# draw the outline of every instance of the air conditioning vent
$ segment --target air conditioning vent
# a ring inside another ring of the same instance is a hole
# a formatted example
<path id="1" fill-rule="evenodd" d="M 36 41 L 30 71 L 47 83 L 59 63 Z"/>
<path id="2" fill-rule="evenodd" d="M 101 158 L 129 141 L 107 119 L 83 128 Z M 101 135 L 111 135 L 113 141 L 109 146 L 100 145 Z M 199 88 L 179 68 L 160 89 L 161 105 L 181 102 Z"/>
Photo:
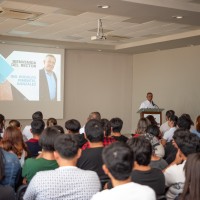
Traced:
<path id="1" fill-rule="evenodd" d="M 44 13 L 35 12 L 31 12 L 23 10 L 14 9 L 4 8 L 0 8 L 0 17 L 13 18 L 11 19 L 27 20 L 32 21 L 34 20 L 43 14 Z"/>

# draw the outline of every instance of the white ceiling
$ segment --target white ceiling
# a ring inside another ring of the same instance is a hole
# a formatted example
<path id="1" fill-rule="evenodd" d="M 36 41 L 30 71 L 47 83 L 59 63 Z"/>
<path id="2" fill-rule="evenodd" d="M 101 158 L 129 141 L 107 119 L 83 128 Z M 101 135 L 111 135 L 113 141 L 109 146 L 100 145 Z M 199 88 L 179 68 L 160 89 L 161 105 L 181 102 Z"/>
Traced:
<path id="1" fill-rule="evenodd" d="M 0 15 L 0 41 L 5 42 L 19 44 L 56 47 L 56 48 L 77 49 L 98 50 L 131 53 L 136 54 L 146 52 L 195 45 L 200 45 L 200 0 L 106 0 L 30 0 L 14 0 L 6 1 L 0 0 L 0 7 L 3 12 Z M 96 35 L 98 18 L 102 20 L 104 32 L 107 36 L 106 40 L 91 41 L 91 36 Z M 96 5 L 105 5 L 109 5 L 110 9 L 100 9 Z M 35 13 L 37 18 L 30 20 L 22 19 L 30 15 L 32 18 Z M 184 17 L 178 20 L 172 16 L 182 15 Z"/>

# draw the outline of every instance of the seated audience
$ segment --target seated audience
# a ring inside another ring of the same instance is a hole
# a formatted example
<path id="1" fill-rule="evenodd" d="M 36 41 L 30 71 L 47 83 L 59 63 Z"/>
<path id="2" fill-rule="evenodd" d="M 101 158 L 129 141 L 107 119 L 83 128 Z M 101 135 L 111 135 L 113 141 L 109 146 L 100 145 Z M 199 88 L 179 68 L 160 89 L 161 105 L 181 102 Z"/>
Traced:
<path id="1" fill-rule="evenodd" d="M 182 200 L 199 200 L 200 198 L 200 171 L 199 173 L 200 165 L 200 153 L 196 153 L 194 154 L 190 154 L 187 159 L 184 169 L 185 169 L 185 181 L 184 188 L 182 194 L 179 199 Z"/>
<path id="2" fill-rule="evenodd" d="M 103 168 L 105 172 L 110 178 L 112 182 L 113 188 L 110 190 L 105 190 L 94 195 L 92 199 L 93 200 L 112 200 L 110 199 L 119 200 L 123 200 L 121 199 L 128 200 L 132 199 L 151 200 L 155 200 L 155 193 L 151 188 L 132 182 L 131 181 L 131 175 L 133 163 L 133 154 L 131 150 L 128 146 L 127 144 L 120 142 L 116 142 L 104 148 L 103 153 L 103 159 L 104 163 Z"/>
<path id="3" fill-rule="evenodd" d="M 168 124 L 168 122 L 171 116 L 174 115 L 175 115 L 175 111 L 173 110 L 168 110 L 166 113 L 165 120 L 166 118 L 166 122 L 164 123 L 160 126 L 160 130 L 162 135 L 163 136 L 165 132 L 169 130 L 170 128 Z"/>
<path id="4" fill-rule="evenodd" d="M 200 115 L 199 115 L 196 120 L 196 125 L 195 129 L 191 130 L 192 133 L 195 134 L 199 137 L 200 137 Z"/>
<path id="5" fill-rule="evenodd" d="M 20 131 L 21 129 L 21 125 L 19 121 L 14 119 L 9 121 L 9 126 L 15 127 L 19 129 Z"/>
<path id="6" fill-rule="evenodd" d="M 47 127 L 53 126 L 57 125 L 57 120 L 54 118 L 48 118 L 47 121 L 46 126 L 47 124 Z"/>
<path id="7" fill-rule="evenodd" d="M 149 141 L 143 137 L 141 136 L 142 137 L 132 138 L 128 140 L 128 144 L 131 148 L 133 152 L 134 161 L 134 165 L 133 170 L 131 176 L 133 182 L 148 186 L 152 188 L 155 192 L 157 196 L 157 197 L 161 196 L 165 194 L 165 180 L 164 175 L 161 170 L 156 168 L 152 168 L 149 166 L 151 158 L 152 152 L 152 147 Z"/>
<path id="8" fill-rule="evenodd" d="M 4 151 L 0 146 L 0 185 L 2 186 L 6 186 L 7 185 L 13 187 L 15 190 L 15 188 L 18 183 L 18 178 L 20 174 L 21 168 L 20 163 L 18 158 L 14 153 L 10 153 L 6 151 Z M 7 189 L 6 187 L 4 188 L 7 192 L 7 190 L 10 191 L 9 186 Z M 1 187 L 0 191 L 4 189 L 2 188 L 4 187 Z M 1 196 L 4 193 L 0 193 Z"/>
<path id="9" fill-rule="evenodd" d="M 152 124 L 151 123 L 147 118 L 140 118 L 137 125 L 137 128 L 134 134 L 133 133 L 133 137 L 137 137 L 141 135 L 142 134 L 146 133 L 147 127 Z"/>
<path id="10" fill-rule="evenodd" d="M 168 187 L 169 188 L 166 194 L 168 200 L 173 199 L 181 193 L 182 193 L 185 181 L 184 168 L 187 158 L 190 154 L 195 153 L 200 151 L 200 139 L 195 135 L 189 132 L 189 130 L 181 129 L 177 129 L 174 134 L 173 138 L 174 142 L 174 146 L 177 148 L 177 152 L 176 157 L 175 159 L 165 171 L 164 173 L 165 177 L 165 181 L 166 187 Z"/>
<path id="11" fill-rule="evenodd" d="M 178 128 L 180 128 L 190 130 L 192 125 L 194 124 L 189 115 L 187 114 L 182 114 L 178 119 L 177 124 Z"/>
<path id="12" fill-rule="evenodd" d="M 2 141 L 2 146 L 4 150 L 12 153 L 16 154 L 19 159 L 22 167 L 28 154 L 26 145 L 23 140 L 21 131 L 17 128 L 16 127 L 12 127 L 10 126 L 9 128 L 8 126 L 4 132 L 4 133 Z"/>
<path id="13" fill-rule="evenodd" d="M 111 126 L 111 134 L 113 138 L 117 141 L 125 142 L 129 139 L 127 137 L 121 134 L 121 132 L 123 125 L 123 121 L 119 118 L 113 118 L 110 120 Z"/>
<path id="14" fill-rule="evenodd" d="M 58 166 L 53 154 L 54 150 L 54 143 L 55 139 L 61 134 L 56 129 L 52 127 L 49 127 L 45 129 L 41 135 L 39 140 L 39 144 L 42 148 L 42 153 L 36 158 L 28 158 L 25 163 L 22 170 L 22 175 L 24 178 L 23 184 L 28 183 L 29 183 L 33 177 L 37 172 L 42 171 L 56 169 Z"/>
<path id="15" fill-rule="evenodd" d="M 62 126 L 58 125 L 54 125 L 53 127 L 58 130 L 59 133 L 64 134 L 65 132 Z"/>
<path id="16" fill-rule="evenodd" d="M 30 139 L 34 137 L 33 136 L 30 130 L 31 130 L 31 125 L 27 125 L 27 127 L 26 125 L 22 132 L 23 138 L 23 139 L 25 142 Z M 43 113 L 40 111 L 36 111 L 36 112 L 32 114 L 32 120 L 34 120 L 38 119 L 43 120 Z"/>
<path id="17" fill-rule="evenodd" d="M 156 156 L 161 158 L 164 157 L 165 152 L 164 149 L 163 145 L 161 144 L 159 139 L 160 135 L 160 131 L 158 126 L 154 125 L 149 125 L 147 128 L 146 132 L 148 133 L 143 134 L 151 143 L 154 150 L 155 157 Z"/>
<path id="18" fill-rule="evenodd" d="M 165 146 L 167 142 L 170 142 L 172 140 L 174 133 L 177 128 L 176 127 L 178 119 L 179 118 L 175 115 L 172 115 L 168 121 L 168 124 L 170 128 L 169 130 L 165 132 L 161 141 L 162 145 Z"/>
<path id="19" fill-rule="evenodd" d="M 29 156 L 30 157 L 37 157 L 39 153 L 38 152 L 42 150 L 42 148 L 39 144 L 39 140 L 40 136 L 42 133 L 44 129 L 45 125 L 44 121 L 42 120 L 33 120 L 31 123 L 31 132 L 33 136 L 34 137 L 30 139 L 26 142 L 28 150 Z"/>
<path id="20" fill-rule="evenodd" d="M 96 112 L 91 112 L 88 117 L 87 120 L 87 122 L 92 119 L 95 119 L 99 121 L 101 120 L 101 114 L 99 112 L 95 111 Z M 85 125 L 81 128 L 80 129 L 79 133 L 80 131 L 80 134 L 84 134 L 85 132 Z"/>
<path id="21" fill-rule="evenodd" d="M 151 125 L 157 125 L 158 127 L 158 122 L 157 124 L 156 120 L 153 115 L 148 115 L 146 118 L 150 121 Z"/>
<path id="22" fill-rule="evenodd" d="M 54 144 L 55 150 L 54 155 L 56 160 L 59 165 L 59 168 L 54 170 L 39 172 L 34 176 L 29 185 L 24 196 L 24 200 L 45 199 L 50 199 L 61 200 L 65 199 L 76 200 L 90 200 L 94 194 L 100 190 L 100 183 L 98 177 L 96 173 L 91 171 L 82 170 L 76 167 L 77 159 L 81 156 L 81 151 L 79 148 L 77 141 L 72 134 L 64 134 L 57 137 L 55 141 L 55 146 Z"/>
<path id="23" fill-rule="evenodd" d="M 112 137 L 111 132 L 111 124 L 109 120 L 105 119 L 101 119 L 101 121 L 100 121 L 103 128 L 104 133 L 103 144 L 104 147 L 116 141 L 115 138 Z M 90 142 L 86 142 L 82 147 L 82 150 L 84 150 L 88 148 L 90 148 L 89 143 Z"/>
<path id="24" fill-rule="evenodd" d="M 81 127 L 80 123 L 79 121 L 75 119 L 72 119 L 65 122 L 65 127 L 67 131 L 67 134 L 71 134 L 75 135 L 76 139 L 77 138 L 79 145 L 79 146 L 81 149 L 86 142 L 87 144 L 87 139 L 86 141 L 85 136 L 84 134 L 80 134 L 79 131 Z"/>
<path id="25" fill-rule="evenodd" d="M 88 121 L 85 126 L 85 134 L 87 139 L 89 143 L 90 148 L 86 149 L 82 151 L 82 154 L 77 163 L 77 167 L 78 167 L 85 170 L 90 170 L 95 171 L 98 175 L 103 186 L 106 180 L 108 180 L 108 177 L 104 172 L 102 168 L 103 163 L 102 158 L 102 152 L 104 147 L 103 144 L 103 139 L 104 135 L 102 126 L 101 125 L 100 121 L 93 119 L 89 121 Z"/>

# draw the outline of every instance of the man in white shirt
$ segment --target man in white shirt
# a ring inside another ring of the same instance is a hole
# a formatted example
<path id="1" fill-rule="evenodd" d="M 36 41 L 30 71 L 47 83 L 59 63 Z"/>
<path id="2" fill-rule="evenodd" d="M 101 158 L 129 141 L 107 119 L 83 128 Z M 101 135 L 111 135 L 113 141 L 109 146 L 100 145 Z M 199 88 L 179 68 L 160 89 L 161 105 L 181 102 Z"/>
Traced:
<path id="1" fill-rule="evenodd" d="M 82 170 L 76 167 L 77 161 L 81 154 L 81 149 L 79 149 L 78 142 L 73 134 L 64 134 L 57 137 L 54 144 L 55 151 L 54 156 L 59 166 L 60 167 L 54 170 L 44 171 L 38 172 L 33 178 L 29 184 L 23 199 L 26 200 L 63 200 L 67 199 L 72 200 L 90 200 L 94 194 L 96 194 L 101 188 L 99 179 L 96 173 L 92 171 L 86 170 Z"/>
<path id="2" fill-rule="evenodd" d="M 105 148 L 102 155 L 104 163 L 103 168 L 105 172 L 110 178 L 112 182 L 113 188 L 109 190 L 105 190 L 94 195 L 92 199 L 90 200 L 112 200 L 110 199 L 119 200 L 156 200 L 155 193 L 150 187 L 131 182 L 131 175 L 133 164 L 133 154 L 130 148 L 127 144 L 120 142 L 115 142 L 106 147 Z"/>
<path id="3" fill-rule="evenodd" d="M 145 108 L 143 109 L 150 108 L 158 108 L 158 107 L 155 103 L 154 105 L 153 98 L 153 94 L 150 92 L 148 92 L 146 98 L 148 99 L 146 101 L 142 102 L 139 109 Z"/>

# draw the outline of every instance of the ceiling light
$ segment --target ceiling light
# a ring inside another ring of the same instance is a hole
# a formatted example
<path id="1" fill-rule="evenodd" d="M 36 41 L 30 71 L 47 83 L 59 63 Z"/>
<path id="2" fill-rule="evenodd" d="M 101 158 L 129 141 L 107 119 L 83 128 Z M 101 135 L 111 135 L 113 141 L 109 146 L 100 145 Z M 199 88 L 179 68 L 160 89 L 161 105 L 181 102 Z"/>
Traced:
<path id="1" fill-rule="evenodd" d="M 107 5 L 97 5 L 98 8 L 105 9 L 107 9 L 111 6 Z"/>
<path id="2" fill-rule="evenodd" d="M 176 15 L 178 16 L 172 16 L 172 18 L 178 19 L 182 19 L 184 17 L 180 15 Z"/>

